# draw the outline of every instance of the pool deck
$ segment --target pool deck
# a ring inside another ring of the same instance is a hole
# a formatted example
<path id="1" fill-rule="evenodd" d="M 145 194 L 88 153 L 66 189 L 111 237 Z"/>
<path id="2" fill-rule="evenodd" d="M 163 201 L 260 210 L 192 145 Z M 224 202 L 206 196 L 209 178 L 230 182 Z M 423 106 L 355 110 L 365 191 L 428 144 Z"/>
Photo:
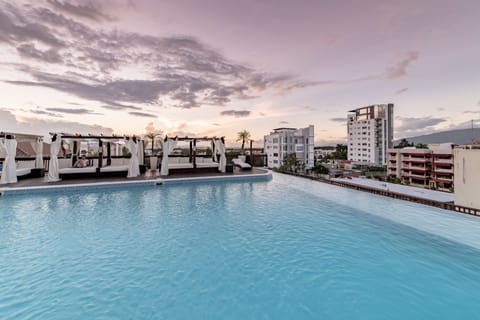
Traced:
<path id="1" fill-rule="evenodd" d="M 454 194 L 450 193 L 433 190 L 410 186 L 391 183 L 370 179 L 358 178 L 354 177 L 350 179 L 340 178 L 332 178 L 331 180 L 339 182 L 344 182 L 356 185 L 369 187 L 374 188 L 381 190 L 389 191 L 399 193 L 410 196 L 431 200 L 442 202 L 454 202 Z"/>
<path id="2" fill-rule="evenodd" d="M 426 205 L 470 215 L 480 216 L 480 210 L 475 208 L 465 207 L 454 204 L 454 194 L 450 193 L 424 189 L 416 187 L 406 186 L 377 181 L 366 179 L 358 179 L 354 178 L 350 179 L 340 179 L 336 178 L 332 179 L 327 179 L 317 176 L 297 174 L 296 173 L 282 172 L 284 174 L 292 175 L 333 185 L 346 188 L 401 200 L 413 202 L 420 204 Z"/>
<path id="3" fill-rule="evenodd" d="M 0 193 L 6 193 L 14 191 L 22 191 L 22 193 L 35 190 L 64 188 L 93 186 L 128 185 L 157 184 L 164 184 L 187 181 L 209 181 L 247 179 L 250 177 L 266 177 L 271 176 L 271 172 L 267 169 L 263 168 L 252 168 L 252 170 L 242 170 L 235 168 L 233 173 L 210 172 L 208 173 L 177 173 L 166 176 L 160 176 L 158 170 L 154 171 L 149 170 L 145 173 L 136 178 L 116 177 L 86 178 L 65 179 L 55 182 L 48 182 L 47 177 L 33 178 L 21 180 L 13 184 L 0 185 Z"/>

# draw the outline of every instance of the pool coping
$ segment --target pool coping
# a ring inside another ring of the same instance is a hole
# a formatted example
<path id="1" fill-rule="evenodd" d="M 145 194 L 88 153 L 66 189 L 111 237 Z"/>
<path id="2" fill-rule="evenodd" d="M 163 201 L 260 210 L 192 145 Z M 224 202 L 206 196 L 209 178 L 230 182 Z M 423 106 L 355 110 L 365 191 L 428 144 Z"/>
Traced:
<path id="1" fill-rule="evenodd" d="M 245 175 L 212 176 L 192 177 L 170 178 L 159 178 L 147 180 L 123 181 L 112 181 L 88 183 L 75 183 L 60 185 L 32 186 L 30 187 L 0 187 L 0 196 L 11 195 L 40 193 L 55 190 L 77 190 L 94 188 L 94 189 L 118 187 L 159 186 L 157 185 L 170 185 L 187 183 L 191 182 L 196 183 L 206 182 L 237 181 L 264 181 L 272 179 L 272 171 L 264 168 L 265 172 Z"/>

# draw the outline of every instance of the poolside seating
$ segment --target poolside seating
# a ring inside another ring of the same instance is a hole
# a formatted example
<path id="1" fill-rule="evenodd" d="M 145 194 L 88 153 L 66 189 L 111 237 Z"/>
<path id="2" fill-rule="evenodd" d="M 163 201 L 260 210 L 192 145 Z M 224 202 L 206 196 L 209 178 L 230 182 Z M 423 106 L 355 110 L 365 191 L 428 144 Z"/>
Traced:
<path id="1" fill-rule="evenodd" d="M 213 161 L 213 159 L 211 158 L 196 157 L 196 167 L 199 168 L 217 168 L 219 167 L 219 163 Z"/>
<path id="2" fill-rule="evenodd" d="M 89 159 L 89 166 L 80 168 L 72 168 L 72 160 L 69 158 L 65 158 L 63 159 L 58 159 L 59 165 L 59 177 L 63 179 L 68 178 L 95 177 L 97 174 L 98 159 Z"/>
<path id="3" fill-rule="evenodd" d="M 233 164 L 243 170 L 251 170 L 252 168 L 253 167 L 249 164 L 243 161 L 242 159 L 236 158 L 237 159 L 232 159 Z"/>
<path id="4" fill-rule="evenodd" d="M 128 171 L 128 164 L 130 160 L 127 158 L 112 158 L 111 161 L 110 165 L 105 166 L 101 167 L 99 171 L 100 175 L 108 175 L 106 176 L 115 175 L 123 175 L 127 173 Z"/>
<path id="5" fill-rule="evenodd" d="M 169 157 L 168 160 L 168 168 L 171 169 L 193 169 L 193 163 L 190 163 L 188 157 Z"/>
<path id="6" fill-rule="evenodd" d="M 31 173 L 31 169 L 35 169 L 35 160 L 28 160 L 26 161 L 17 161 L 16 164 L 16 175 L 18 179 L 21 179 L 30 177 Z M 2 172 L 2 169 L 0 169 L 0 176 Z"/>

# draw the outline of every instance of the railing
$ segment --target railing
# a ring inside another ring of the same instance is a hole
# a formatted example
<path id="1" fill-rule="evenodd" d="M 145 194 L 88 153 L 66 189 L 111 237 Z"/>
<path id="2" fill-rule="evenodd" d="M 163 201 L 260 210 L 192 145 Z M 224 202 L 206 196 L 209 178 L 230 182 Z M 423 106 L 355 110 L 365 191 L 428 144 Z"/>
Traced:
<path id="1" fill-rule="evenodd" d="M 476 216 L 480 216 L 480 210 L 473 208 L 456 205 L 452 202 L 442 202 L 434 200 L 421 198 L 415 196 L 398 193 L 387 190 L 383 190 L 369 187 L 365 186 L 356 185 L 351 183 L 346 182 L 334 181 L 318 177 L 297 174 L 284 172 L 280 172 L 282 173 L 301 177 L 321 182 L 356 190 L 370 193 L 389 197 L 401 200 L 414 202 L 420 204 L 431 206 L 443 209 Z"/>

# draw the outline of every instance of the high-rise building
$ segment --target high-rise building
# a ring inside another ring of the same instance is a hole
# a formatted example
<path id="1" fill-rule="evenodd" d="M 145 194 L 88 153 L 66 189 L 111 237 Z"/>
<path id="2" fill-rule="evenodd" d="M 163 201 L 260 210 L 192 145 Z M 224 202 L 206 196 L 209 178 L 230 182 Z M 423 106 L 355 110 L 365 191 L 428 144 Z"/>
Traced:
<path id="1" fill-rule="evenodd" d="M 394 147 L 393 146 L 393 104 L 382 104 L 364 107 L 349 111 L 347 123 L 348 137 L 348 159 L 357 162 L 371 163 L 377 165 L 385 165 L 387 160 L 387 149 Z"/>
<path id="2" fill-rule="evenodd" d="M 275 129 L 268 135 L 264 136 L 264 149 L 267 156 L 267 166 L 270 168 L 279 168 L 283 163 L 283 159 L 289 154 L 295 154 L 297 161 L 305 165 L 306 170 L 314 167 L 314 125 L 309 125 L 308 127 L 299 129 L 293 128 L 279 128 Z"/>

